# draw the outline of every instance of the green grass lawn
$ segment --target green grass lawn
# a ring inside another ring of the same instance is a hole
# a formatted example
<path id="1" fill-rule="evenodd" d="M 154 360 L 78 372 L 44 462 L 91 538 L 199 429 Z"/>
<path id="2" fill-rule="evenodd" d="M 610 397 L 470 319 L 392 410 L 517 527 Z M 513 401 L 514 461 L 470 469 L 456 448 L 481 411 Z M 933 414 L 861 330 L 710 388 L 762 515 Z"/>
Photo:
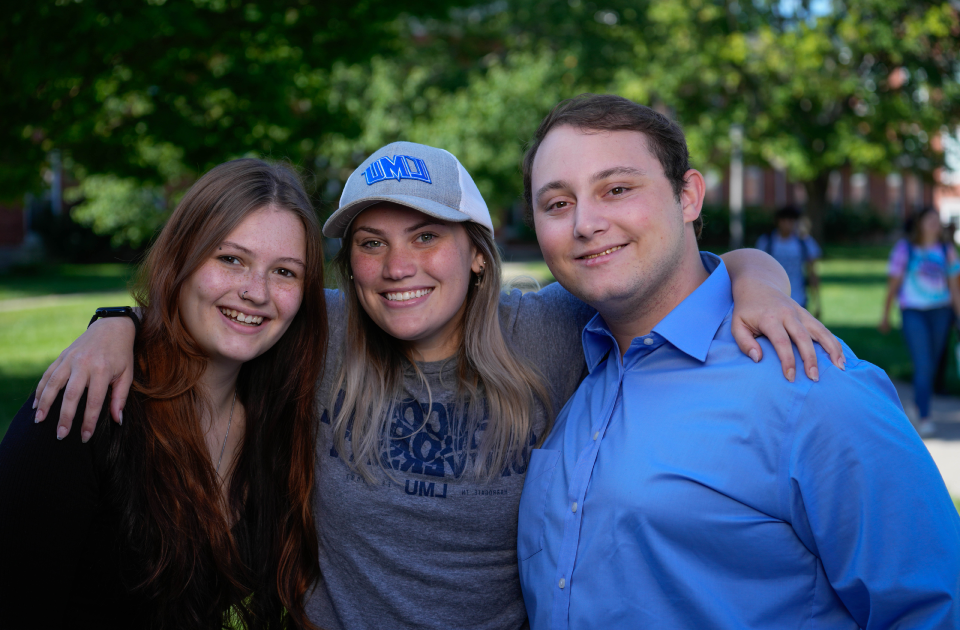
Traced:
<path id="1" fill-rule="evenodd" d="M 125 291 L 105 293 L 93 293 L 64 300 L 58 304 L 51 304 L 40 307 L 8 311 L 0 310 L 0 387 L 0 436 L 5 432 L 9 422 L 33 390 L 46 367 L 54 360 L 63 349 L 82 333 L 94 310 L 99 306 L 122 305 L 131 304 L 131 299 Z"/>
<path id="2" fill-rule="evenodd" d="M 0 276 L 0 437 L 4 434 L 9 422 L 33 390 L 44 370 L 71 341 L 82 332 L 96 307 L 132 304 L 126 287 L 133 268 L 120 264 L 62 265 L 14 269 Z"/>

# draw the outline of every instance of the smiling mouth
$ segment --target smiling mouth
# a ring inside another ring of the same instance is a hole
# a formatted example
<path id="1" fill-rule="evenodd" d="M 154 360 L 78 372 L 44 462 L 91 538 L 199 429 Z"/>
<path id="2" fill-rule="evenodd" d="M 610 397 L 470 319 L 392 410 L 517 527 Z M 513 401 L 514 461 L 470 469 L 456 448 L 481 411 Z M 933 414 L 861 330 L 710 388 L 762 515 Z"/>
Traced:
<path id="1" fill-rule="evenodd" d="M 219 307 L 220 312 L 227 317 L 235 322 L 253 327 L 259 326 L 262 323 L 264 318 L 261 316 L 256 316 L 245 314 L 236 310 Z"/>
<path id="2" fill-rule="evenodd" d="M 605 255 L 607 255 L 616 251 L 623 248 L 625 246 L 620 245 L 595 254 L 580 257 L 583 259 L 593 259 Z"/>
<path id="3" fill-rule="evenodd" d="M 427 289 L 420 289 L 412 291 L 396 292 L 388 292 L 383 294 L 386 299 L 390 301 L 405 301 L 421 297 L 429 294 L 433 291 L 432 287 Z"/>

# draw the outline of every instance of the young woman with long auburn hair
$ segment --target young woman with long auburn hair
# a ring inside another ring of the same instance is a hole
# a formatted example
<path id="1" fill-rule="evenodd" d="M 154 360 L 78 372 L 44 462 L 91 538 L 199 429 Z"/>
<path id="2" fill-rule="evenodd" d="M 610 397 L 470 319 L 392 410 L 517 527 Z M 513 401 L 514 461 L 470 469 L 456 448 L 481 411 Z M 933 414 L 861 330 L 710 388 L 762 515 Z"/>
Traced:
<path id="1" fill-rule="evenodd" d="M 214 167 L 188 191 L 157 238 L 138 274 L 134 291 L 143 321 L 134 352 L 133 387 L 121 426 L 103 421 L 90 439 L 60 434 L 53 440 L 54 423 L 35 425 L 30 400 L 16 417 L 0 447 L 0 626 L 7 628 L 218 628 L 229 622 L 247 628 L 312 628 L 304 612 L 305 595 L 318 576 L 316 535 L 312 511 L 315 427 L 314 392 L 323 363 L 326 316 L 319 223 L 296 175 L 286 167 L 243 158 Z"/>
<path id="2" fill-rule="evenodd" d="M 494 241 L 492 220 L 478 189 L 456 158 L 447 151 L 403 141 L 382 147 L 361 164 L 346 183 L 340 205 L 324 226 L 325 235 L 343 240 L 334 262 L 342 290 L 327 292 L 329 343 L 317 400 L 320 416 L 314 498 L 321 577 L 306 606 L 311 620 L 325 628 L 522 628 L 526 620 L 517 567 L 517 508 L 530 450 L 546 435 L 553 417 L 577 386 L 585 365 L 579 333 L 593 312 L 557 285 L 525 294 L 501 290 L 501 260 Z M 133 331 L 124 322 L 105 322 L 82 338 L 48 370 L 40 390 L 68 382 L 103 383 L 128 369 L 124 361 Z M 795 317 L 791 301 L 769 285 L 780 280 L 769 258 L 760 252 L 737 252 L 728 257 L 738 301 L 748 303 L 749 321 L 773 324 L 764 329 L 792 359 L 793 352 L 781 322 L 784 311 Z M 81 366 L 85 358 L 106 356 L 106 369 L 97 377 Z M 811 342 L 799 320 L 787 324 L 802 345 Z M 832 351 L 831 337 L 817 322 L 804 320 Z M 115 415 L 122 406 L 124 392 L 115 389 L 111 404 Z"/>

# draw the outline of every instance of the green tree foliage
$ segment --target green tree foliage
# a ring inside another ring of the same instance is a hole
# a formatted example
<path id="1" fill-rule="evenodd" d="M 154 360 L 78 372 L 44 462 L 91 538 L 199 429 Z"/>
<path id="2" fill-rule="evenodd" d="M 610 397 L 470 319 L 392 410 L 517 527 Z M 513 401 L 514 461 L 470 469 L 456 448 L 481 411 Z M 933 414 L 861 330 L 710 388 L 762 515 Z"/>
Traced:
<path id="1" fill-rule="evenodd" d="M 327 101 L 327 69 L 337 61 L 356 62 L 398 47 L 397 18 L 401 10 L 427 15 L 446 12 L 446 0 L 312 2 L 302 0 L 38 0 L 6 4 L 0 22 L 0 116 L 0 197 L 13 198 L 38 186 L 41 169 L 51 148 L 61 150 L 79 177 L 97 172 L 175 189 L 189 183 L 196 174 L 225 159 L 250 154 L 287 158 L 297 163 L 309 163 L 315 155 L 315 141 L 329 129 L 359 126 L 319 106 Z M 106 190 L 94 185 L 89 192 Z"/>
<path id="2" fill-rule="evenodd" d="M 442 147 L 457 156 L 474 178 L 499 223 L 507 218 L 496 214 L 519 202 L 518 167 L 523 149 L 543 115 L 565 94 L 553 55 L 547 51 L 539 54 L 519 52 L 490 58 L 485 67 L 470 72 L 463 86 L 447 91 L 440 84 L 440 77 L 415 64 L 406 65 L 397 60 L 376 59 L 369 65 L 339 68 L 332 74 L 338 89 L 332 92 L 337 102 L 331 107 L 344 108 L 353 117 L 362 117 L 366 125 L 357 137 L 334 133 L 327 137 L 323 148 L 332 165 L 325 173 L 331 182 L 344 181 L 360 160 L 382 145 L 397 140 L 406 140 Z M 338 188 L 334 182 L 328 189 L 328 200 L 332 203 Z"/>
<path id="3" fill-rule="evenodd" d="M 481 5 L 429 0 L 317 3 L 304 0 L 44 0 L 14 4 L 0 26 L 1 51 L 0 115 L 7 124 L 0 132 L 0 196 L 13 196 L 33 186 L 49 149 L 60 148 L 83 183 L 77 216 L 128 241 L 148 233 L 156 215 L 155 193 L 169 201 L 203 170 L 225 159 L 249 154 L 288 159 L 304 167 L 323 200 L 332 205 L 351 170 L 377 146 L 403 138 L 454 151 L 475 177 L 496 216 L 517 202 L 520 190 L 518 160 L 538 121 L 560 99 L 586 91 L 619 93 L 672 114 L 685 126 L 695 165 L 722 165 L 728 160 L 730 125 L 742 124 L 746 133 L 744 152 L 749 162 L 786 169 L 792 178 L 806 183 L 815 225 L 819 226 L 829 171 L 845 166 L 872 170 L 915 169 L 929 174 L 943 159 L 930 143 L 943 126 L 960 123 L 960 21 L 955 3 L 929 0 L 833 0 L 814 13 L 806 0 L 555 1 L 501 0 Z M 133 194 L 138 181 L 149 192 Z"/>
<path id="4" fill-rule="evenodd" d="M 623 69 L 615 85 L 617 91 L 638 99 L 660 99 L 672 106 L 692 137 L 692 146 L 713 163 L 724 163 L 729 150 L 729 126 L 733 123 L 743 124 L 746 134 L 745 155 L 749 161 L 785 169 L 792 177 L 805 183 L 815 232 L 822 227 L 829 171 L 846 166 L 883 172 L 899 169 L 917 169 L 929 178 L 944 156 L 930 142 L 943 128 L 960 123 L 960 19 L 954 3 L 910 0 L 834 0 L 823 14 L 812 14 L 804 3 L 764 2 L 715 4 L 699 0 L 687 0 L 650 8 L 648 25 L 636 35 L 638 50 L 650 56 L 652 63 L 635 70 Z M 649 34 L 670 32 L 675 44 L 651 46 Z"/>
<path id="5" fill-rule="evenodd" d="M 137 247 L 149 240 L 163 224 L 167 216 L 166 200 L 162 191 L 133 177 L 123 178 L 109 175 L 91 175 L 83 179 L 79 186 L 71 191 L 76 199 L 86 199 L 84 203 L 75 208 L 72 214 L 74 219 L 83 224 L 91 226 L 96 233 L 111 235 L 112 245 L 117 246 L 128 244 Z"/>

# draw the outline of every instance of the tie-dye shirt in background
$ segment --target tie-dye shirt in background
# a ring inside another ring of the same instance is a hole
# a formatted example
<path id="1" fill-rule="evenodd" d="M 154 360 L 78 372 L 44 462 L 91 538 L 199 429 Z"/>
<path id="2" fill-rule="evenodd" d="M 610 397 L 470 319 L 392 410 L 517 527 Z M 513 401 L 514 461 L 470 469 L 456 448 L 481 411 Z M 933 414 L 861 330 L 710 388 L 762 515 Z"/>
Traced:
<path id="1" fill-rule="evenodd" d="M 948 282 L 948 278 L 960 274 L 960 261 L 952 244 L 936 244 L 929 246 L 917 246 L 904 239 L 896 243 L 891 253 L 889 264 L 889 275 L 904 277 L 898 297 L 901 308 L 908 309 L 926 310 L 948 306 L 951 302 Z"/>

